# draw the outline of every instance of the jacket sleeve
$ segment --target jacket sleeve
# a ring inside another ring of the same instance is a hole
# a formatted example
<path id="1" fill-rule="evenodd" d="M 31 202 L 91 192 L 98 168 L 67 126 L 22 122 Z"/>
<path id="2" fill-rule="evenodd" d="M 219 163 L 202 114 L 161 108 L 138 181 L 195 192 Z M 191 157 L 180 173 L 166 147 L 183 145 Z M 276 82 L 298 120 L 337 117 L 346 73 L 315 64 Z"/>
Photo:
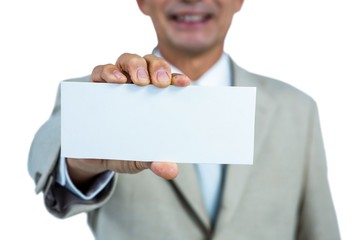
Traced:
<path id="1" fill-rule="evenodd" d="M 38 194 L 43 193 L 45 205 L 49 212 L 58 217 L 63 218 L 71 216 L 81 212 L 87 212 L 95 209 L 103 205 L 111 195 L 116 181 L 116 176 L 109 184 L 95 199 L 88 201 L 80 199 L 64 187 L 60 185 L 55 181 L 57 172 L 56 169 L 60 155 L 61 143 L 61 95 L 60 84 L 57 91 L 56 102 L 50 118 L 39 128 L 35 135 L 30 148 L 28 159 L 28 171 L 35 183 L 35 192 Z M 67 80 L 70 81 L 88 81 L 89 77 L 87 76 L 82 78 Z"/>
<path id="2" fill-rule="evenodd" d="M 307 149 L 307 164 L 306 168 L 302 204 L 300 208 L 300 219 L 298 231 L 298 240 L 340 240 L 340 235 L 335 210 L 332 199 L 328 182 L 326 160 L 325 152 L 322 137 L 318 113 L 316 106 L 316 104 L 310 116 Z"/>

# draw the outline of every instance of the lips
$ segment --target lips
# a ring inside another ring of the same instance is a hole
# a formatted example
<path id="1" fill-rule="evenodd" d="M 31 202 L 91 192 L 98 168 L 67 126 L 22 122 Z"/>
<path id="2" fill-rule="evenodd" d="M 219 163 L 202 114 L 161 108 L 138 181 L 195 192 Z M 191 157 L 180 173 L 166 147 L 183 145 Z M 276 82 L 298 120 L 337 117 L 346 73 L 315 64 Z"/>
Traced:
<path id="1" fill-rule="evenodd" d="M 193 24 L 206 22 L 212 18 L 212 15 L 210 14 L 197 14 L 191 13 L 189 14 L 174 14 L 170 15 L 170 19 L 178 23 Z"/>

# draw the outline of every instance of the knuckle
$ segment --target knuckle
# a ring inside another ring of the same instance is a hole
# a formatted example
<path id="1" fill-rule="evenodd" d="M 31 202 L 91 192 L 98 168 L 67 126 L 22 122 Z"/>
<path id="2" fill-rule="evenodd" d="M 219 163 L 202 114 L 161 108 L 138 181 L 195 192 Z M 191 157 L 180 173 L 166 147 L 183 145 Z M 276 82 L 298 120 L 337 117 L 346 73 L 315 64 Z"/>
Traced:
<path id="1" fill-rule="evenodd" d="M 107 64 L 103 65 L 103 70 L 106 71 L 110 69 L 113 69 L 115 66 L 114 65 L 109 63 L 110 64 Z"/>
<path id="2" fill-rule="evenodd" d="M 124 53 L 119 57 L 118 61 L 117 61 L 121 68 L 125 70 L 130 70 L 135 69 L 141 66 L 146 66 L 146 62 L 145 59 L 140 56 L 136 54 Z"/>
<path id="3" fill-rule="evenodd" d="M 124 64 L 124 68 L 129 70 L 133 70 L 138 68 L 141 67 L 145 67 L 146 69 L 146 62 L 143 58 L 139 58 L 136 57 L 132 58 L 131 58 L 127 60 Z"/>
<path id="4" fill-rule="evenodd" d="M 92 71 L 92 75 L 93 75 L 102 71 L 101 69 L 103 68 L 103 65 L 98 65 L 94 67 Z"/>
<path id="5" fill-rule="evenodd" d="M 169 70 L 170 68 L 170 66 L 168 62 L 161 58 L 151 54 L 148 54 L 143 57 L 147 60 L 147 61 L 150 67 L 150 68 L 155 69 L 163 68 Z"/>
<path id="6" fill-rule="evenodd" d="M 170 66 L 165 60 L 161 59 L 158 59 L 156 60 L 152 62 L 151 61 L 150 67 L 154 69 L 163 69 L 170 70 Z"/>

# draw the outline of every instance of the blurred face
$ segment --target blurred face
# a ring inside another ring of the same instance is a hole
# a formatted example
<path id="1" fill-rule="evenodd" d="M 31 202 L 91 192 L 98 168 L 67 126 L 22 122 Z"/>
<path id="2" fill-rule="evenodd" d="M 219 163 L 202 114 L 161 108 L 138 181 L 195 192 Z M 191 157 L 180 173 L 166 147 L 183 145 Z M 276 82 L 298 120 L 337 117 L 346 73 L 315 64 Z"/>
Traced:
<path id="1" fill-rule="evenodd" d="M 185 51 L 188 53 L 197 53 L 210 50 L 213 48 L 223 48 L 223 44 L 234 14 L 240 10 L 243 0 L 138 0 L 138 5 L 143 13 L 151 17 L 154 26 L 157 33 L 159 48 Z"/>

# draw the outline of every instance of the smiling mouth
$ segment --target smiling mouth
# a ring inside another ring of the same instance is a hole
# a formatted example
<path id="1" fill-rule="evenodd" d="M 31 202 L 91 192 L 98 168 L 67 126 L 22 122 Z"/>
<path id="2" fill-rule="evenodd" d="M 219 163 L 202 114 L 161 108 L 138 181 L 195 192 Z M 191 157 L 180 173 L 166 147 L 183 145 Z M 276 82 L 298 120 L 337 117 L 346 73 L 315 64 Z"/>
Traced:
<path id="1" fill-rule="evenodd" d="M 178 23 L 190 24 L 203 23 L 211 19 L 213 15 L 209 14 L 174 14 L 170 16 L 170 19 Z"/>

